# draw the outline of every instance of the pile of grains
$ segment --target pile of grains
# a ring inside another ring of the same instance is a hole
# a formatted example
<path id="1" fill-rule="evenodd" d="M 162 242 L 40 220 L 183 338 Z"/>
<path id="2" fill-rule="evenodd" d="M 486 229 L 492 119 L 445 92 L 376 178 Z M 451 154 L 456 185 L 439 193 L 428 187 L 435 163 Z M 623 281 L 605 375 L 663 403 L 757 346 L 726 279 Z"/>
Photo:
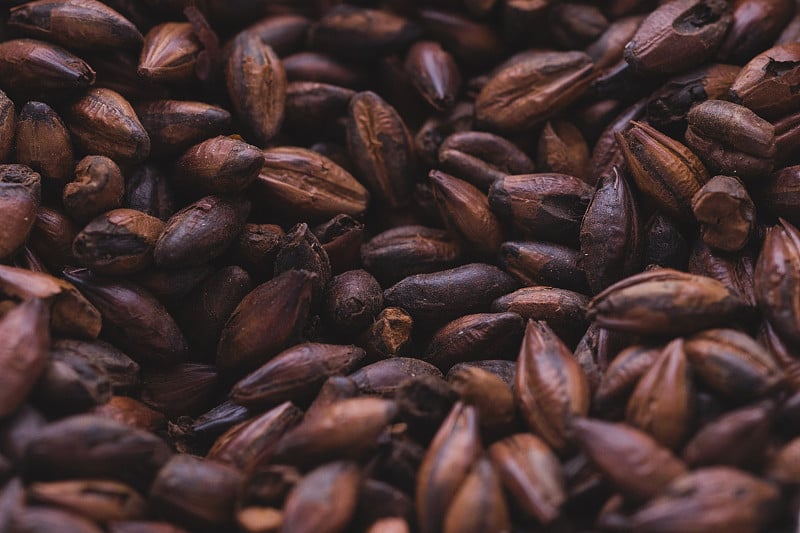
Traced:
<path id="1" fill-rule="evenodd" d="M 800 510 L 800 13 L 794 0 L 385 0 L 34 0 L 0 0 L 0 533 L 595 533 L 713 533 L 794 532 Z"/>

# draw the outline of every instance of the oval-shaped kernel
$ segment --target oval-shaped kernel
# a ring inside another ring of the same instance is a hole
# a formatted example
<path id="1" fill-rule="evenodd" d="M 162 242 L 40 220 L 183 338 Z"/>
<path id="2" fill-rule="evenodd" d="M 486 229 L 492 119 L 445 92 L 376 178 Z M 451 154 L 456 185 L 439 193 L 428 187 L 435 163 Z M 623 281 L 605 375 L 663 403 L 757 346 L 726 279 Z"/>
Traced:
<path id="1" fill-rule="evenodd" d="M 528 156 L 518 147 L 504 138 L 487 132 L 466 131 L 454 133 L 444 140 L 438 150 L 438 161 L 446 172 L 471 183 L 483 191 L 487 190 L 495 180 L 509 174 L 526 174 L 534 172 L 534 164 Z"/>
<path id="2" fill-rule="evenodd" d="M 103 318 L 103 330 L 114 343 L 136 360 L 155 363 L 173 363 L 182 359 L 188 349 L 182 333 L 165 307 L 153 295 L 131 282 L 102 280 L 83 268 L 63 273 L 67 280 L 75 284 L 99 310 Z"/>
<path id="3" fill-rule="evenodd" d="M 560 508 L 566 499 L 564 474 L 557 457 L 544 441 L 531 434 L 518 433 L 496 442 L 489 447 L 488 454 L 504 485 L 525 513 L 536 518 L 544 524 L 552 523 L 560 515 Z"/>
<path id="4" fill-rule="evenodd" d="M 416 24 L 406 18 L 387 10 L 366 8 L 344 4 L 340 4 L 328 10 L 310 30 L 310 42 L 313 48 L 327 50 L 338 56 L 354 58 L 370 58 L 398 51 L 418 37 L 420 30 Z"/>
<path id="5" fill-rule="evenodd" d="M 490 209 L 488 197 L 471 184 L 439 171 L 433 169 L 429 175 L 432 186 L 433 195 L 439 209 L 440 216 L 451 231 L 455 233 L 472 248 L 479 253 L 488 255 L 495 254 L 503 239 L 503 231 L 499 221 Z"/>
<path id="6" fill-rule="evenodd" d="M 500 531 L 507 531 L 510 527 L 508 510 L 504 495 L 496 469 L 488 459 L 482 457 L 474 465 L 454 497 L 446 515 L 443 526 L 444 533 L 458 533 L 468 531 L 486 533 Z"/>
<path id="7" fill-rule="evenodd" d="M 528 427 L 543 438 L 550 446 L 557 450 L 563 450 L 568 446 L 567 436 L 570 425 L 575 418 L 585 416 L 589 411 L 590 393 L 588 381 L 582 369 L 570 351 L 543 321 L 536 322 L 532 321 L 528 322 L 517 362 L 517 370 L 515 380 L 515 394 L 520 411 Z"/>
<path id="8" fill-rule="evenodd" d="M 316 152 L 298 147 L 277 147 L 264 150 L 264 162 L 257 180 L 257 187 L 268 204 L 294 218 L 304 221 L 306 217 L 317 220 L 328 218 L 341 213 L 357 216 L 366 211 L 369 201 L 369 193 L 350 173 L 328 158 Z"/>
<path id="9" fill-rule="evenodd" d="M 694 467 L 718 464 L 724 464 L 734 466 L 744 466 L 761 463 L 764 454 L 763 443 L 768 439 L 774 421 L 775 405 L 773 401 L 767 400 L 725 413 L 703 426 L 685 446 L 682 456 L 688 465 Z"/>
<path id="10" fill-rule="evenodd" d="M 746 308 L 745 303 L 727 286 L 709 277 L 693 275 L 670 269 L 658 268 L 622 280 L 606 289 L 591 300 L 588 307 L 587 316 L 602 327 L 614 330 L 659 335 L 689 333 L 722 324 L 740 315 Z"/>
<path id="11" fill-rule="evenodd" d="M 183 267 L 204 264 L 216 258 L 227 249 L 242 230 L 250 210 L 250 202 L 242 198 L 211 195 L 200 199 L 174 214 L 167 222 L 155 246 L 154 257 L 156 264 L 163 267 Z"/>
<path id="12" fill-rule="evenodd" d="M 508 132 L 519 132 L 533 127 L 543 122 L 570 104 L 588 88 L 594 74 L 594 70 L 591 58 L 583 52 L 572 51 L 570 52 L 540 52 L 498 71 L 482 89 L 475 101 L 477 121 L 490 129 Z"/>
<path id="13" fill-rule="evenodd" d="M 693 414 L 693 386 L 690 364 L 689 366 L 682 339 L 677 339 L 666 346 L 651 367 L 642 375 L 627 404 L 626 419 L 630 424 L 650 433 L 657 441 L 674 450 L 681 445 L 690 428 L 691 418 Z"/>
<path id="14" fill-rule="evenodd" d="M 796 6 L 789 0 L 739 0 L 733 4 L 733 22 L 716 57 L 728 62 L 741 64 L 773 44 L 782 44 L 776 40 L 792 18 Z"/>
<path id="15" fill-rule="evenodd" d="M 773 47 L 752 58 L 740 71 L 730 88 L 730 95 L 734 101 L 743 105 L 759 115 L 769 120 L 779 119 L 800 109 L 800 93 L 795 89 L 800 71 L 800 43 L 792 42 Z"/>
<path id="16" fill-rule="evenodd" d="M 169 22 L 153 27 L 145 37 L 139 61 L 138 74 L 148 79 L 167 82 L 187 82 L 195 78 L 195 71 L 198 55 L 203 50 L 202 45 L 194 31 L 192 24 L 187 22 Z"/>
<path id="17" fill-rule="evenodd" d="M 130 393 L 138 387 L 140 366 L 124 353 L 112 345 L 104 341 L 84 341 L 69 339 L 59 339 L 54 341 L 51 350 L 51 354 L 59 354 L 67 358 L 79 358 L 87 361 L 103 370 L 109 381 L 113 392 L 119 394 Z"/>
<path id="18" fill-rule="evenodd" d="M 594 396 L 594 404 L 600 409 L 604 409 L 625 398 L 627 394 L 631 392 L 641 377 L 655 362 L 661 352 L 661 347 L 652 347 L 644 345 L 635 345 L 620 351 L 605 371 Z"/>
<path id="19" fill-rule="evenodd" d="M 293 347 L 277 355 L 264 365 L 238 382 L 231 391 L 231 398 L 239 404 L 249 407 L 269 407 L 284 401 L 302 402 L 312 396 L 329 376 L 348 373 L 358 366 L 365 354 L 363 350 L 354 346 L 345 346 L 315 343 L 305 343 Z"/>
<path id="20" fill-rule="evenodd" d="M 246 28 L 247 31 L 257 34 L 262 41 L 273 48 L 278 55 L 282 57 L 302 48 L 305 44 L 308 30 L 313 22 L 308 18 L 302 15 L 290 14 L 272 16 L 264 18 Z"/>
<path id="21" fill-rule="evenodd" d="M 680 222 L 688 223 L 692 221 L 691 198 L 709 178 L 708 172 L 696 155 L 684 145 L 650 126 L 641 122 L 631 121 L 631 127 L 623 133 L 615 133 L 618 145 L 639 189 L 647 196 L 654 200 L 664 214 Z"/>
<path id="22" fill-rule="evenodd" d="M 242 300 L 233 312 L 223 328 L 217 348 L 217 365 L 224 369 L 242 369 L 247 370 L 256 368 L 272 357 L 296 339 L 305 326 L 310 308 L 313 282 L 316 276 L 306 271 L 290 270 L 255 288 Z"/>
<path id="23" fill-rule="evenodd" d="M 755 399 L 780 390 L 785 384 L 784 373 L 775 357 L 754 339 L 745 333 L 730 329 L 710 329 L 691 336 L 685 342 L 685 352 L 697 376 L 713 391 L 725 397 L 743 400 L 747 398 Z"/>
<path id="24" fill-rule="evenodd" d="M 655 496 L 673 480 L 687 472 L 685 464 L 674 456 L 669 449 L 661 445 L 647 434 L 628 425 L 591 419 L 576 419 L 573 424 L 573 439 L 592 462 L 608 479 L 615 488 L 632 500 L 647 500 Z"/>
<path id="25" fill-rule="evenodd" d="M 354 462 L 346 461 L 336 461 L 320 467 L 310 472 L 298 482 L 287 497 L 284 508 L 282 531 L 332 533 L 346 530 L 356 510 L 361 479 L 360 467 Z"/>
<path id="26" fill-rule="evenodd" d="M 32 484 L 29 488 L 29 498 L 33 501 L 69 510 L 95 521 L 102 523 L 119 520 L 133 520 L 146 518 L 146 501 L 137 491 L 125 484 L 106 480 L 68 480 L 66 481 L 40 482 Z"/>
<path id="27" fill-rule="evenodd" d="M 362 394 L 392 397 L 403 382 L 412 377 L 423 375 L 428 375 L 442 378 L 442 372 L 433 365 L 420 359 L 401 357 L 391 357 L 363 367 L 348 376 L 356 385 Z"/>
<path id="28" fill-rule="evenodd" d="M 25 462 L 29 479 L 54 479 L 87 478 L 120 480 L 140 489 L 146 489 L 164 463 L 173 455 L 171 449 L 162 439 L 151 433 L 100 416 L 83 414 L 60 419 L 45 426 L 33 436 L 25 450 Z"/>
<path id="29" fill-rule="evenodd" d="M 421 531 L 425 533 L 433 533 L 440 530 L 446 511 L 455 498 L 459 487 L 468 476 L 470 470 L 482 450 L 478 429 L 477 410 L 460 402 L 455 405 L 435 436 L 418 471 L 416 495 L 416 508 Z"/>
<path id="30" fill-rule="evenodd" d="M 302 419 L 302 412 L 290 402 L 285 402 L 261 415 L 236 425 L 227 431 L 217 439 L 207 455 L 209 459 L 232 465 L 240 469 L 249 470 L 260 464 L 268 462 L 279 440 L 286 431 L 290 429 Z"/>
<path id="31" fill-rule="evenodd" d="M 411 82 L 422 97 L 435 109 L 441 111 L 447 110 L 453 106 L 460 90 L 461 78 L 457 65 L 453 57 L 436 42 L 432 41 L 419 41 L 409 49 L 405 62 L 405 69 L 410 78 Z"/>
<path id="32" fill-rule="evenodd" d="M 407 202 L 411 193 L 415 163 L 414 145 L 410 134 L 402 118 L 396 110 L 382 98 L 373 92 L 363 92 L 357 94 L 351 99 L 347 119 L 347 148 L 360 177 L 377 201 L 393 208 L 401 206 Z"/>
<path id="33" fill-rule="evenodd" d="M 340 139 L 344 129 L 344 121 L 350 100 L 355 93 L 352 89 L 323 83 L 306 81 L 294 81 L 287 84 L 285 120 L 284 127 L 294 137 L 301 140 Z"/>
<path id="34" fill-rule="evenodd" d="M 24 165 L 0 165 L 0 210 L 3 214 L 4 222 L 0 227 L 0 259 L 8 257 L 25 243 L 33 227 L 39 202 L 41 181 L 40 175 Z"/>
<path id="35" fill-rule="evenodd" d="M 96 0 L 36 0 L 11 9 L 7 24 L 33 36 L 49 40 L 66 47 L 87 49 L 98 48 L 135 48 L 143 42 L 142 35 L 133 23 L 111 8 Z"/>
<path id="36" fill-rule="evenodd" d="M 722 42 L 733 19 L 729 3 L 721 0 L 675 0 L 664 4 L 648 15 L 625 48 L 624 55 L 626 61 L 639 71 L 652 74 L 669 74 L 692 68 L 702 63 L 714 54 Z"/>
<path id="37" fill-rule="evenodd" d="M 32 299 L 15 306 L 0 319 L 0 363 L 5 369 L 0 378 L 0 416 L 5 417 L 15 412 L 23 403 L 39 377 L 45 369 L 47 362 L 47 352 L 50 343 L 49 320 L 49 312 L 45 303 L 38 299 Z"/>
<path id="38" fill-rule="evenodd" d="M 226 69 L 227 89 L 238 117 L 248 128 L 263 147 L 279 130 L 284 118 L 287 80 L 283 65 L 271 47 L 264 43 L 257 35 L 250 32 L 242 32 L 234 39 Z"/>
<path id="39" fill-rule="evenodd" d="M 215 367 L 211 365 L 194 363 L 180 363 L 171 367 L 147 370 L 143 373 L 140 396 L 142 401 L 150 407 L 172 419 L 182 416 L 195 416 L 209 408 L 215 401 L 219 386 L 219 376 Z"/>
<path id="40" fill-rule="evenodd" d="M 522 288 L 496 299 L 492 304 L 492 312 L 511 312 L 519 314 L 525 320 L 546 321 L 551 328 L 569 345 L 576 345 L 589 323 L 585 320 L 585 310 L 589 300 L 582 294 L 567 290 L 543 286 L 533 286 Z"/>
<path id="41" fill-rule="evenodd" d="M 517 352 L 524 327 L 524 322 L 518 314 L 511 312 L 485 313 L 463 316 L 449 323 L 434 334 L 425 350 L 425 359 L 445 371 L 452 367 L 456 363 L 479 359 L 488 359 L 500 358 Z"/>
<path id="42" fill-rule="evenodd" d="M 635 273 L 640 269 L 644 244 L 644 238 L 634 193 L 624 176 L 615 166 L 611 176 L 603 176 L 581 222 L 580 237 L 583 269 L 592 291 L 596 293 L 622 278 Z"/>
<path id="43" fill-rule="evenodd" d="M 33 506 L 20 506 L 19 510 L 14 513 L 13 525 L 16 531 L 51 531 L 56 530 L 65 532 L 88 533 L 102 533 L 102 529 L 96 523 L 76 514 L 51 507 Z"/>
<path id="44" fill-rule="evenodd" d="M 58 114 L 46 103 L 31 101 L 26 103 L 20 111 L 16 127 L 16 159 L 18 163 L 27 165 L 41 174 L 44 178 L 65 181 L 69 180 L 73 171 L 74 157 L 70 137 L 66 126 Z"/>
<path id="45" fill-rule="evenodd" d="M 765 120 L 746 107 L 722 100 L 708 100 L 694 106 L 687 115 L 688 127 L 685 133 L 686 142 L 698 155 L 713 173 L 735 176 L 745 179 L 756 179 L 771 172 L 775 163 L 776 145 L 775 129 L 772 123 Z"/>
<path id="46" fill-rule="evenodd" d="M 492 209 L 499 217 L 509 221 L 514 228 L 526 237 L 562 243 L 576 243 L 581 221 L 594 191 L 593 187 L 576 177 L 557 173 L 538 173 L 523 175 L 509 175 L 495 180 L 489 191 L 489 202 Z"/>
<path id="47" fill-rule="evenodd" d="M 170 153 L 184 150 L 206 139 L 223 133 L 229 128 L 231 121 L 231 114 L 223 108 L 202 102 L 177 100 L 152 100 L 135 105 L 136 112 L 151 140 L 153 151 Z"/>
<path id="48" fill-rule="evenodd" d="M 768 231 L 757 262 L 754 279 L 755 283 L 756 298 L 759 306 L 781 337 L 794 344 L 800 345 L 800 278 L 797 274 L 800 267 L 800 231 L 786 220 L 781 220 L 779 225 L 775 226 Z"/>
<path id="49" fill-rule="evenodd" d="M 581 252 L 566 246 L 542 241 L 509 241 L 502 244 L 500 251 L 500 264 L 508 272 L 520 281 L 523 285 L 532 286 L 536 285 L 562 288 L 586 294 L 589 290 L 585 274 L 580 265 Z"/>
<path id="50" fill-rule="evenodd" d="M 152 250 L 165 225 L 161 220 L 138 211 L 129 209 L 116 209 L 107 212 L 91 221 L 76 237 L 73 246 L 74 257 L 82 264 L 101 274 L 120 275 L 130 274 L 143 269 L 152 262 Z"/>
<path id="51" fill-rule="evenodd" d="M 543 171 L 562 173 L 575 176 L 590 184 L 594 184 L 597 176 L 590 176 L 589 147 L 581 130 L 570 122 L 563 120 L 554 120 L 547 122 L 539 139 L 537 154 L 537 166 Z"/>
<path id="52" fill-rule="evenodd" d="M 229 194 L 242 192 L 256 179 L 264 161 L 264 157 L 260 149 L 237 138 L 226 136 L 218 136 L 206 140 L 189 148 L 175 163 L 176 181 L 186 188 L 197 188 L 206 193 Z"/>
<path id="53" fill-rule="evenodd" d="M 67 115 L 67 125 L 77 145 L 84 153 L 104 155 L 120 163 L 137 162 L 146 158 L 150 151 L 150 139 L 129 102 L 117 92 L 103 88 L 92 88 L 70 106 Z"/>
<path id="54" fill-rule="evenodd" d="M 358 397 L 337 400 L 316 410 L 313 417 L 306 417 L 302 423 L 291 430 L 282 438 L 278 446 L 274 460 L 278 464 L 312 465 L 331 460 L 342 458 L 358 458 L 375 449 L 378 444 L 378 437 L 397 414 L 398 409 L 394 401 L 370 397 Z"/>
<path id="55" fill-rule="evenodd" d="M 415 320 L 428 323 L 440 323 L 463 315 L 487 309 L 493 299 L 513 291 L 517 287 L 517 283 L 510 275 L 491 265 L 479 263 L 472 263 L 455 268 L 429 274 L 420 274 L 408 277 L 395 284 L 384 292 L 384 299 L 387 305 L 401 307 L 410 313 Z"/>
<path id="56" fill-rule="evenodd" d="M 661 494 L 640 508 L 631 518 L 632 530 L 645 532 L 664 531 L 706 531 L 735 530 L 743 533 L 763 531 L 779 515 L 780 493 L 778 487 L 760 478 L 731 467 L 711 467 L 694 470 L 672 481 Z"/>
<path id="57" fill-rule="evenodd" d="M 161 468 L 151 487 L 149 502 L 155 509 L 167 516 L 178 516 L 182 522 L 195 528 L 220 530 L 232 522 L 235 503 L 239 487 L 244 476 L 236 469 L 216 462 L 185 454 L 176 454 Z"/>
<path id="58" fill-rule="evenodd" d="M 13 39 L 0 43 L 0 85 L 6 91 L 26 94 L 66 90 L 86 89 L 95 82 L 95 72 L 86 62 L 61 47 L 42 41 L 30 39 Z"/>
<path id="59" fill-rule="evenodd" d="M 433 272 L 454 266 L 461 256 L 461 246 L 447 231 L 421 226 L 399 226 L 376 235 L 361 247 L 361 259 L 365 269 L 375 276 L 384 285 L 394 283 L 410 275 Z"/>

